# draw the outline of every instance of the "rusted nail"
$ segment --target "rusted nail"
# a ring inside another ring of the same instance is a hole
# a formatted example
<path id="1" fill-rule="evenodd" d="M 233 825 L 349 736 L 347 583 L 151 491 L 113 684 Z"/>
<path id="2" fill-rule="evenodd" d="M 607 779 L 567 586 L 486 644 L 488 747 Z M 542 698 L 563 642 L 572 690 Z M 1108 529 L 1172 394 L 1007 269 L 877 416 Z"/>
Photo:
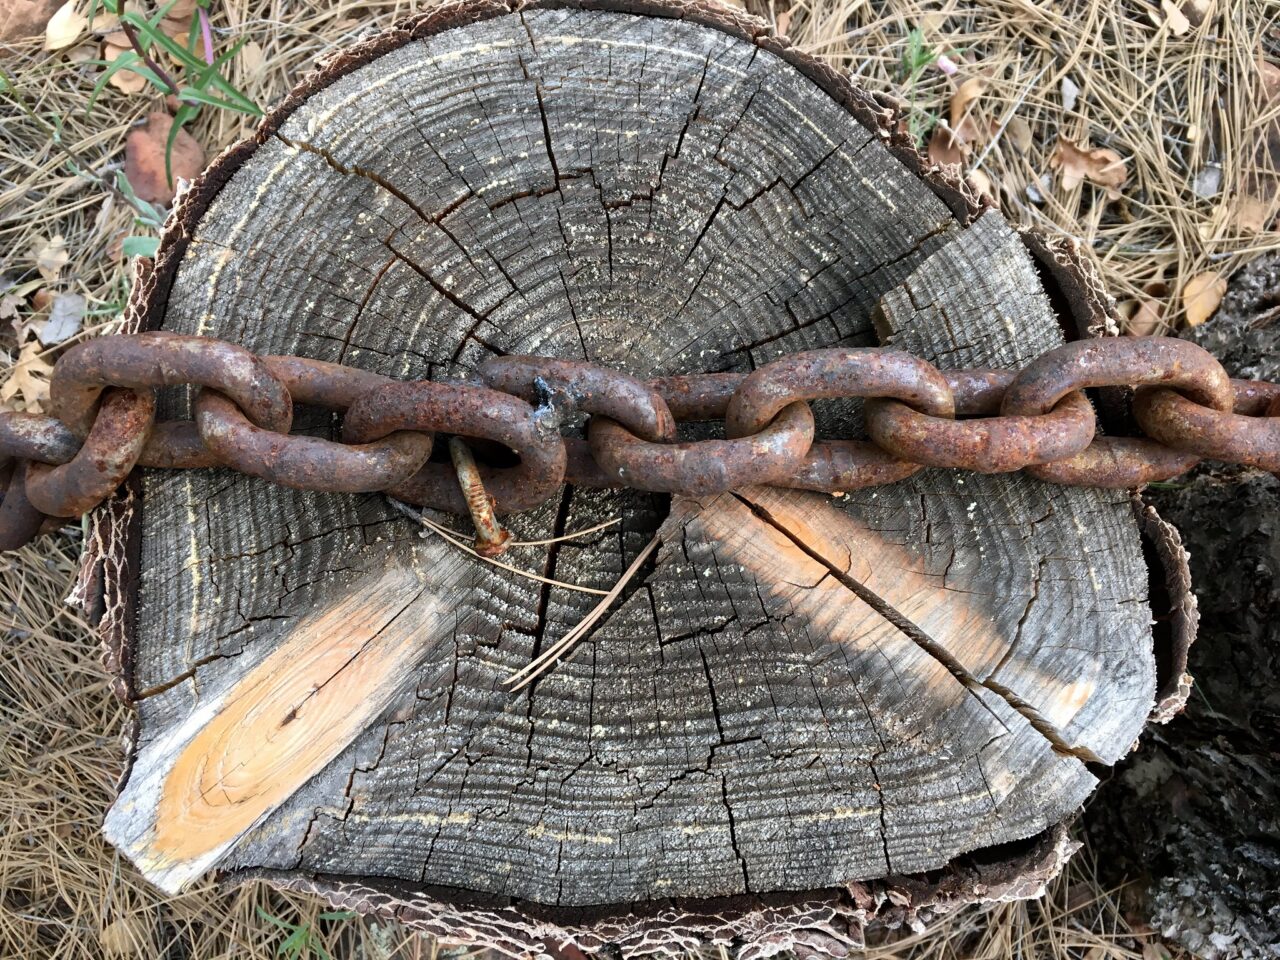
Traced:
<path id="1" fill-rule="evenodd" d="M 511 538 L 510 532 L 502 528 L 495 515 L 493 498 L 486 491 L 478 467 L 470 450 L 460 437 L 454 436 L 449 439 L 449 451 L 471 517 L 476 530 L 475 551 L 483 557 L 495 557 L 504 553 Z"/>

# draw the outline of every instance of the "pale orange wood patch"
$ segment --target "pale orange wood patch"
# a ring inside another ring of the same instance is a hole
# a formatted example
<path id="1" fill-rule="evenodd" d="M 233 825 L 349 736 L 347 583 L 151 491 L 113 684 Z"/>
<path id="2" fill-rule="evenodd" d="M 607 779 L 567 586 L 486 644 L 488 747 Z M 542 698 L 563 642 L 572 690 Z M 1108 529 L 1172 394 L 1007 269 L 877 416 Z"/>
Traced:
<path id="1" fill-rule="evenodd" d="M 214 865 L 243 834 L 280 805 L 343 750 L 376 719 L 422 660 L 452 629 L 462 565 L 453 559 L 439 563 L 429 574 L 399 563 L 351 583 L 333 603 L 297 624 L 276 649 L 229 688 L 208 698 L 166 736 L 142 747 L 126 787 L 108 814 L 103 830 L 158 886 L 175 891 Z"/>

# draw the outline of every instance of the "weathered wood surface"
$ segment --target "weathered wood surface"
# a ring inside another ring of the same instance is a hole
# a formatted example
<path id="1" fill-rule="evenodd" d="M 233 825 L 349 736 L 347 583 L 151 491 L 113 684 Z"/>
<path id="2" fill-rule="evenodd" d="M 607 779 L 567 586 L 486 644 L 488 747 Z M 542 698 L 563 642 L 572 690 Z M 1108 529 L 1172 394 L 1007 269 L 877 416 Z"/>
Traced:
<path id="1" fill-rule="evenodd" d="M 133 763 L 105 833 L 158 884 L 175 889 L 213 867 L 400 909 L 428 926 L 435 904 L 472 901 L 549 918 L 516 938 L 493 913 L 457 913 L 452 933 L 533 949 L 535 929 L 590 945 L 584 928 L 554 925 L 679 898 L 721 898 L 690 911 L 752 917 L 751 937 L 778 925 L 849 943 L 876 912 L 1029 892 L 1062 858 L 1056 825 L 1070 817 L 1097 784 L 1089 762 L 1115 763 L 1138 737 L 1156 695 L 1146 565 L 1126 495 L 1045 486 L 1027 478 L 924 473 L 904 484 L 835 497 L 754 488 L 702 500 L 575 490 L 511 523 L 520 540 L 546 539 L 618 517 L 620 524 L 582 540 L 512 550 L 511 563 L 560 581 L 606 590 L 655 535 L 659 551 L 569 661 L 516 697 L 501 682 L 578 622 L 598 598 L 475 563 L 437 539 L 424 540 L 379 497 L 301 494 L 230 473 L 147 473 L 136 510 L 138 579 L 110 597 L 129 635 L 120 660 L 141 719 Z M 1063 339 L 1059 321 L 1021 239 L 943 176 L 922 177 L 896 156 L 870 101 L 734 16 L 656 4 L 650 13 L 473 4 L 437 13 L 345 57 L 271 117 L 257 139 L 228 153 L 186 199 L 134 307 L 142 323 L 230 338 L 263 353 L 300 353 L 407 378 L 459 376 L 496 351 L 592 359 L 641 375 L 749 368 L 796 349 L 887 340 L 946 365 L 1015 365 Z M 820 429 L 856 430 L 856 403 L 819 404 Z"/>

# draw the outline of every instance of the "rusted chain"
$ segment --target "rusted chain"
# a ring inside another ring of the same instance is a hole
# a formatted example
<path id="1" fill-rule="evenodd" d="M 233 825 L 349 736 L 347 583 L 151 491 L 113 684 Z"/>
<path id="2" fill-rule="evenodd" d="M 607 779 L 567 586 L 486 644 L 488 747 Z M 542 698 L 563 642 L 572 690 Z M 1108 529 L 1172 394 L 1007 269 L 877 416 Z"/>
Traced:
<path id="1" fill-rule="evenodd" d="M 463 436 L 493 440 L 520 454 L 519 466 L 480 471 L 498 513 L 517 512 L 537 507 L 560 487 L 565 470 L 566 450 L 557 431 L 524 400 L 485 387 L 429 382 L 396 383 L 382 385 L 361 395 L 349 409 L 344 423 L 344 440 L 353 443 L 370 443 L 400 430 L 446 431 Z M 396 499 L 457 514 L 468 514 L 467 502 L 458 484 L 455 472 L 445 465 L 429 463 L 413 476 L 388 490 Z"/>
<path id="2" fill-rule="evenodd" d="M 532 509 L 552 497 L 561 483 L 703 495 L 757 483 L 833 492 L 898 481 L 927 465 L 1003 473 L 1020 469 L 1044 480 L 1075 485 L 1130 487 L 1179 475 L 1205 456 L 1280 471 L 1280 384 L 1230 380 L 1211 355 L 1188 342 L 1164 338 L 1116 338 L 1075 342 L 1049 352 L 1021 370 L 939 370 L 918 358 L 893 350 L 839 348 L 789 355 L 754 371 L 680 375 L 645 381 L 599 365 L 552 358 L 500 357 L 486 361 L 467 382 L 398 382 L 372 372 L 298 356 L 259 357 L 233 344 L 206 338 L 155 332 L 95 340 L 68 350 L 56 366 L 51 385 L 52 416 L 0 412 L 0 546 L 12 550 L 56 517 L 76 516 L 101 502 L 135 466 L 171 468 L 229 467 L 288 486 L 334 492 L 386 490 L 400 500 L 474 517 L 480 551 L 500 552 L 505 535 L 494 514 Z M 1082 390 L 1103 386 L 1135 387 L 1134 414 L 1146 437 L 1095 436 L 1094 413 Z M 862 397 L 869 440 L 815 438 L 810 400 Z M 289 433 L 295 402 L 345 413 L 341 441 Z M 194 421 L 154 422 L 155 390 L 170 386 L 197 387 Z M 680 439 L 679 421 L 724 421 L 725 438 Z M 561 436 L 561 413 L 589 414 L 585 437 Z M 451 463 L 429 462 L 434 432 L 448 432 Z"/>
<path id="3" fill-rule="evenodd" d="M 1229 413 L 1203 405 L 1175 391 L 1163 388 L 1138 390 L 1134 400 L 1134 415 L 1141 427 L 1152 439 L 1173 449 L 1197 456 L 1238 463 L 1274 472 L 1280 471 L 1280 419 L 1268 412 L 1280 399 L 1280 387 L 1271 395 L 1258 389 L 1258 385 L 1233 380 L 1233 408 Z"/>
<path id="4" fill-rule="evenodd" d="M 153 392 L 114 388 L 106 391 L 83 446 L 69 462 L 58 466 L 34 463 L 28 464 L 25 485 L 26 496 L 34 507 L 49 516 L 72 517 L 86 513 L 109 496 L 132 471 L 144 446 L 155 415 L 155 397 Z"/>
<path id="5" fill-rule="evenodd" d="M 901 459 L 933 467 L 959 468 L 986 473 L 1010 472 L 1032 465 L 1071 458 L 1085 450 L 1093 439 L 1095 428 L 1094 410 L 1079 389 L 1064 395 L 1048 413 L 1031 416 L 990 416 L 998 413 L 1003 393 L 1014 377 L 1013 371 L 966 371 L 964 376 L 948 378 L 957 407 L 968 413 L 986 415 L 976 420 L 952 420 L 921 413 L 900 400 L 870 399 L 864 407 L 868 434 L 877 445 Z"/>

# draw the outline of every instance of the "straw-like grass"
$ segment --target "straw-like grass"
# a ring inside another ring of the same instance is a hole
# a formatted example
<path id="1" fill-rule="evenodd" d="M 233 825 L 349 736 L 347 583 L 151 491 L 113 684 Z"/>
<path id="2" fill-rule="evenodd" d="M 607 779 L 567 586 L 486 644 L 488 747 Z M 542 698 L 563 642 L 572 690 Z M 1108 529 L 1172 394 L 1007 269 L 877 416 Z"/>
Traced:
<path id="1" fill-rule="evenodd" d="M 1121 300 L 1158 298 L 1163 327 L 1183 322 L 1177 294 L 1190 278 L 1208 269 L 1226 276 L 1248 256 L 1280 246 L 1280 236 L 1241 223 L 1240 184 L 1271 183 L 1272 157 L 1260 146 L 1280 115 L 1280 97 L 1269 105 L 1260 92 L 1258 57 L 1277 58 L 1276 5 L 1265 0 L 1219 1 L 1208 21 L 1179 35 L 1151 0 L 1033 3 L 1028 0 L 802 0 L 749 0 L 751 11 L 781 20 L 795 44 L 914 105 L 919 127 L 946 118 L 957 81 L 981 75 L 987 89 L 968 106 L 973 127 L 985 131 L 967 158 L 1012 220 L 1080 237 L 1098 258 L 1112 293 Z M 318 919 L 325 906 L 253 885 L 225 895 L 208 884 L 176 899 L 157 894 L 103 844 L 97 829 L 118 774 L 128 713 L 111 695 L 89 629 L 63 600 L 70 587 L 78 540 L 67 533 L 0 559 L 0 624 L 6 641 L 0 663 L 0 957 L 269 957 L 302 924 L 315 933 L 311 956 L 434 956 L 439 947 L 361 919 Z M 69 258 L 48 292 L 84 294 L 91 312 L 81 337 L 112 329 L 127 291 L 121 239 L 134 230 L 126 203 L 101 183 L 121 167 L 128 125 L 163 103 L 154 89 L 129 95 L 110 88 L 88 114 L 85 106 L 97 68 L 74 60 L 73 51 L 43 52 L 37 39 L 11 47 L 0 65 L 16 86 L 0 96 L 0 273 L 13 282 L 37 277 L 35 254 L 47 238 L 64 237 Z M 1152 960 L 1165 955 L 1147 932 L 1125 922 L 1115 891 L 1101 890 L 1085 858 L 1078 857 L 1044 900 L 960 912 L 922 936 L 896 937 L 867 951 L 873 957 L 1003 958 L 1040 956 Z M 250 40 L 228 70 L 229 81 L 264 107 L 279 97 L 318 58 L 411 12 L 416 5 L 392 0 L 314 4 L 277 0 L 213 0 L 214 43 Z M 1066 191 L 1049 163 L 1059 138 L 1118 152 L 1129 174 L 1115 202 L 1089 184 Z M 206 108 L 192 129 L 210 155 L 249 130 L 251 121 L 238 114 Z M 9 378 L 28 324 L 42 320 L 48 307 L 27 295 L 12 329 L 0 329 L 0 384 Z M 1063 79 L 1081 89 L 1073 110 L 1064 110 Z M 909 49 L 924 57 L 918 70 L 902 64 Z M 952 77 L 934 59 L 945 53 L 958 69 Z M 61 126 L 60 144 L 47 133 L 55 119 Z M 33 120 L 15 106 L 18 99 L 41 119 Z M 74 174 L 69 155 L 90 175 Z"/>

